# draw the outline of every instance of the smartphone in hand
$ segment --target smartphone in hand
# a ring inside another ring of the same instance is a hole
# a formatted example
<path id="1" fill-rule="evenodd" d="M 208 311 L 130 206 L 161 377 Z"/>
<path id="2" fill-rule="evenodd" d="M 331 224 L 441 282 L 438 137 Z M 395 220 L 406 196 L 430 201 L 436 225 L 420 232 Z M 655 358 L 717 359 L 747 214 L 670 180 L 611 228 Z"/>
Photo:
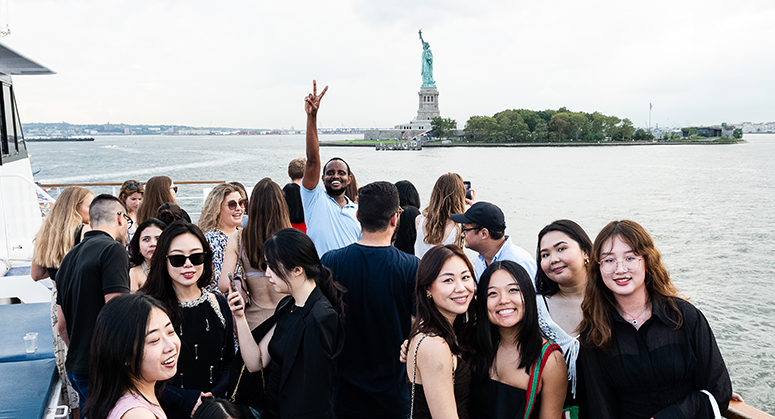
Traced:
<path id="1" fill-rule="evenodd" d="M 472 199 L 471 190 L 470 191 L 471 186 L 471 182 L 469 181 L 464 181 L 465 191 L 466 191 L 465 194 L 466 199 Z"/>
<path id="2" fill-rule="evenodd" d="M 231 287 L 232 291 L 238 292 L 238 290 L 235 284 L 234 278 L 231 272 L 227 272 L 227 276 L 229 280 Z M 238 306 L 240 305 L 239 303 Z"/>

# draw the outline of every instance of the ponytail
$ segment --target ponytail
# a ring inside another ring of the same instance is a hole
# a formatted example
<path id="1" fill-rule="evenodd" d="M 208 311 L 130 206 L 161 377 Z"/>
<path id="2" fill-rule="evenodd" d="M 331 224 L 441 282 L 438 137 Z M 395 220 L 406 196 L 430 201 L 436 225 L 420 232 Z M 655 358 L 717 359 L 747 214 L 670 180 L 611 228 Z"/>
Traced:
<path id="1" fill-rule="evenodd" d="M 315 283 L 321 290 L 339 316 L 340 321 L 344 321 L 345 314 L 344 309 L 343 295 L 346 291 L 346 288 L 336 281 L 335 281 L 333 272 L 328 268 L 321 265 L 320 273 L 315 278 Z"/>

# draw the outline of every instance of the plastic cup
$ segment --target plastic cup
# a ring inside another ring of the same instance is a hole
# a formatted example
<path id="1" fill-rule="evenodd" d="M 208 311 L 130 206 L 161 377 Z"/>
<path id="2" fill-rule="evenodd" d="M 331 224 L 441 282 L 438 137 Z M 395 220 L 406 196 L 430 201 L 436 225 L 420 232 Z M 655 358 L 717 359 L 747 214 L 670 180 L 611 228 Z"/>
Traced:
<path id="1" fill-rule="evenodd" d="M 30 354 L 35 352 L 37 348 L 37 339 L 38 333 L 32 332 L 28 333 L 24 336 L 24 337 L 26 353 Z"/>

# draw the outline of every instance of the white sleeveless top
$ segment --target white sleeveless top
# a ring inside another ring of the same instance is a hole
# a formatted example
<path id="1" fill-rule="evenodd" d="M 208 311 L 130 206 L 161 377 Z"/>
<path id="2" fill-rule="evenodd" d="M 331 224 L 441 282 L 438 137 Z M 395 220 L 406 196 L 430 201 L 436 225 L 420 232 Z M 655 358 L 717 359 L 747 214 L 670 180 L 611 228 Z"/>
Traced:
<path id="1" fill-rule="evenodd" d="M 414 247 L 416 257 L 422 258 L 426 252 L 436 245 L 434 244 L 428 244 L 424 242 L 425 237 L 424 228 L 423 229 L 425 217 L 423 215 L 419 215 L 419 221 L 417 225 L 417 234 Z M 451 244 L 455 244 L 459 233 L 460 226 L 457 223 L 454 228 L 441 244 L 446 245 Z"/>
<path id="2" fill-rule="evenodd" d="M 556 343 L 561 347 L 568 369 L 568 375 L 573 396 L 576 397 L 576 393 L 577 371 L 576 364 L 580 346 L 579 335 L 573 336 L 569 335 L 557 324 L 552 319 L 549 313 L 544 296 L 540 294 L 536 296 L 536 300 L 539 318 L 539 324 L 543 332 L 548 339 Z"/>

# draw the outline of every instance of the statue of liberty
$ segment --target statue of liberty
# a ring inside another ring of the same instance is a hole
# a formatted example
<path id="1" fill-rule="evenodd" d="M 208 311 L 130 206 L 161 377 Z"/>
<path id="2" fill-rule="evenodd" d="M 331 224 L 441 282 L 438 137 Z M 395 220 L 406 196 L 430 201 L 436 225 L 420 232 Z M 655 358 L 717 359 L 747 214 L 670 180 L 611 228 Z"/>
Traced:
<path id="1" fill-rule="evenodd" d="M 423 47 L 422 60 L 422 71 L 421 71 L 423 83 L 422 83 L 421 87 L 436 87 L 435 82 L 433 78 L 433 55 L 431 50 L 429 44 L 423 40 L 422 34 L 422 30 L 420 28 L 419 32 L 419 36 Z"/>

